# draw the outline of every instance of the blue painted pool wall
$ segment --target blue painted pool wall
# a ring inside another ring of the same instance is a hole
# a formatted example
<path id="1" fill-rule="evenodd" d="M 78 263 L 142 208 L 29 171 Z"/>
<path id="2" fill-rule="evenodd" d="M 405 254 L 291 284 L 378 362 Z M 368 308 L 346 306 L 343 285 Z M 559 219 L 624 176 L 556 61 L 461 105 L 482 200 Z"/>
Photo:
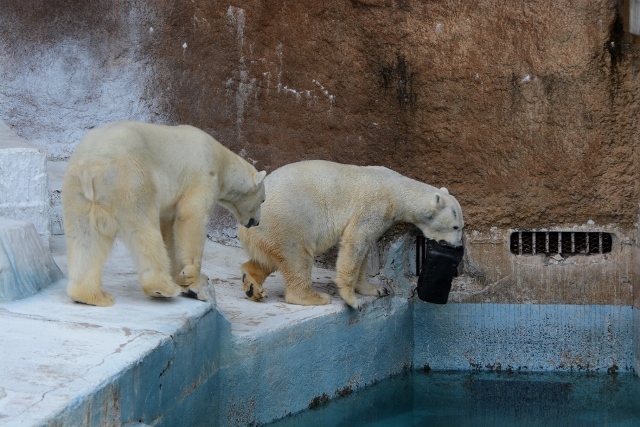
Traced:
<path id="1" fill-rule="evenodd" d="M 633 334 L 633 359 L 634 373 L 636 376 L 640 375 L 640 318 L 640 309 L 633 307 L 633 329 L 632 327 Z"/>
<path id="2" fill-rule="evenodd" d="M 229 322 L 214 307 L 199 317 L 190 319 L 172 335 L 161 340 L 160 344 L 115 375 L 105 379 L 104 384 L 91 394 L 76 397 L 62 412 L 48 421 L 46 426 L 89 426 L 122 425 L 138 422 L 151 425 L 196 425 L 213 414 L 208 400 L 200 397 L 206 389 L 201 386 L 205 382 L 210 387 L 217 377 L 221 353 L 229 351 L 223 347 L 231 335 Z M 219 395 L 216 388 L 215 398 Z"/>
<path id="3" fill-rule="evenodd" d="M 53 425 L 112 425 L 141 422 L 158 427 L 181 425 L 198 426 L 242 426 L 265 423 L 361 388 L 408 369 L 423 369 L 426 364 L 433 370 L 586 370 L 598 372 L 629 372 L 636 361 L 640 316 L 635 308 L 618 306 L 531 305 L 511 304 L 457 304 L 437 305 L 396 297 L 371 300 L 360 312 L 349 309 L 257 335 L 232 334 L 229 322 L 215 309 L 187 323 L 155 349 L 108 381 L 93 395 L 80 398 L 52 421 Z"/>
<path id="4" fill-rule="evenodd" d="M 162 409 L 161 417 L 156 420 L 142 420 L 159 427 L 182 425 L 186 426 L 209 425 L 208 420 L 216 417 L 219 411 L 220 401 L 220 375 L 222 355 L 229 353 L 231 332 L 229 322 L 218 310 L 214 309 L 197 321 L 184 326 L 180 332 L 172 337 L 172 353 L 169 362 L 165 364 L 160 374 L 162 381 L 159 391 Z"/>
<path id="5" fill-rule="evenodd" d="M 328 398 L 332 399 L 342 394 L 347 394 L 386 378 L 395 373 L 411 369 L 413 349 L 410 306 L 402 298 L 385 298 L 373 301 L 360 312 L 350 309 L 276 331 L 269 335 L 252 340 L 236 339 L 229 354 L 224 356 L 224 366 L 221 372 L 221 411 L 218 425 L 247 425 L 251 423 L 265 423 L 308 408 Z"/>
<path id="6" fill-rule="evenodd" d="M 417 369 L 428 365 L 431 369 L 446 370 L 467 370 L 472 369 L 495 370 L 564 370 L 606 372 L 631 371 L 634 365 L 633 354 L 633 332 L 635 313 L 632 307 L 587 305 L 471 304 L 462 303 L 442 305 L 424 304 L 417 301 L 414 305 L 414 364 Z"/>
<path id="7" fill-rule="evenodd" d="M 235 426 L 265 423 L 306 409 L 326 398 L 333 399 L 408 369 L 423 369 L 426 364 L 433 370 L 554 370 L 603 372 L 630 372 L 633 365 L 633 323 L 636 313 L 631 307 L 609 306 L 535 305 L 507 304 L 449 304 L 441 306 L 396 298 L 374 300 L 360 312 L 348 310 L 286 327 L 261 336 L 233 336 L 229 342 L 222 333 L 217 362 L 220 368 L 202 371 L 213 373 L 206 381 L 177 389 L 189 395 L 179 398 L 174 410 L 166 411 L 159 426 L 169 426 L 187 419 L 190 425 L 216 425 Z M 191 365 L 207 366 L 204 360 Z"/>

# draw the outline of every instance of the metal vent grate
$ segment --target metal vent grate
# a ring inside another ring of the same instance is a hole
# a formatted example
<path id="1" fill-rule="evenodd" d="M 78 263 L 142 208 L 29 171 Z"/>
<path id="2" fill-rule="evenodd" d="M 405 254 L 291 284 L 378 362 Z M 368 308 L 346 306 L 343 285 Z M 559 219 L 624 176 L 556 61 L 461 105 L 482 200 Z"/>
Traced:
<path id="1" fill-rule="evenodd" d="M 572 255 L 584 254 L 582 255 L 602 254 L 611 252 L 612 248 L 612 237 L 611 233 L 598 232 L 562 232 L 558 231 L 548 232 L 529 232 L 521 231 L 512 233 L 510 239 L 510 250 L 512 254 L 521 255 L 551 254 Z"/>

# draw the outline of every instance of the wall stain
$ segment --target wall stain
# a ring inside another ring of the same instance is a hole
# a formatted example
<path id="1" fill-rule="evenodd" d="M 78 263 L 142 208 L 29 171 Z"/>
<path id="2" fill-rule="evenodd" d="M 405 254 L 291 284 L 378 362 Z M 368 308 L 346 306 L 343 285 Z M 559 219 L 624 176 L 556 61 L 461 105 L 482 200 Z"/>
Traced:
<path id="1" fill-rule="evenodd" d="M 327 404 L 330 400 L 329 396 L 325 393 L 324 392 L 321 396 L 317 396 L 313 398 L 309 404 L 309 409 L 313 409 Z"/>
<path id="2" fill-rule="evenodd" d="M 351 394 L 353 391 L 352 387 L 349 384 L 342 389 L 336 391 L 336 395 L 339 397 L 343 397 Z"/>
<path id="3" fill-rule="evenodd" d="M 412 71 L 404 55 L 397 53 L 395 63 L 382 68 L 380 72 L 380 76 L 382 80 L 382 87 L 386 93 L 389 91 L 394 91 L 396 100 L 400 109 L 404 110 L 408 109 L 414 112 L 417 105 L 417 100 L 418 96 L 414 88 L 414 81 L 416 73 Z"/>
<path id="4" fill-rule="evenodd" d="M 626 45 L 624 41 L 624 37 L 623 20 L 620 11 L 616 11 L 615 19 L 611 26 L 609 40 L 607 41 L 606 48 L 610 56 L 610 70 L 612 75 L 617 73 L 618 64 L 626 59 Z"/>

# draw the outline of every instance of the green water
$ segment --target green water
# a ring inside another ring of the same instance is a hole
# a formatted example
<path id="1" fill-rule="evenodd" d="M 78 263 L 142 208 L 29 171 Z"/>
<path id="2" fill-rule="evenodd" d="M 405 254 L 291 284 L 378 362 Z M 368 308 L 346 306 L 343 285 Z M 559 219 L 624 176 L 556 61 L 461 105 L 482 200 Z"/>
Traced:
<path id="1" fill-rule="evenodd" d="M 331 401 L 317 408 L 271 423 L 270 427 L 343 427 L 466 426 L 542 426 L 546 427 L 565 426 L 640 426 L 640 380 L 629 374 L 540 373 L 452 372 L 432 372 L 428 374 L 417 372 L 394 377 L 362 390 Z"/>

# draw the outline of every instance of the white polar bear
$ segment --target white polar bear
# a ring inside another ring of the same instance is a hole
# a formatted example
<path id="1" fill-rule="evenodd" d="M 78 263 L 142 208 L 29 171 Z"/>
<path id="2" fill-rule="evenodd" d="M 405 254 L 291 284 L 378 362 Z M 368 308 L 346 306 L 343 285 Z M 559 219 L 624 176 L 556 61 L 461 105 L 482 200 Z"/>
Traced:
<path id="1" fill-rule="evenodd" d="M 68 294 L 75 301 L 98 306 L 111 306 L 114 302 L 113 297 L 101 289 L 102 267 L 118 234 L 134 256 L 144 294 L 155 297 L 171 297 L 183 293 L 195 293 L 199 299 L 207 299 L 201 289 L 208 279 L 200 273 L 208 216 L 215 202 L 230 210 L 239 222 L 248 227 L 259 223 L 261 203 L 266 199 L 263 181 L 266 172 L 257 172 L 254 167 L 201 130 L 190 126 L 170 126 L 133 122 L 116 122 L 94 129 L 83 138 L 70 158 L 63 182 L 62 206 L 65 232 L 68 246 Z"/>
<path id="2" fill-rule="evenodd" d="M 243 289 L 250 299 L 259 301 L 267 297 L 262 285 L 267 276 L 278 269 L 283 274 L 286 287 L 285 298 L 288 303 L 306 305 L 321 305 L 330 303 L 330 295 L 312 291 L 311 272 L 314 258 L 340 241 L 335 282 L 341 296 L 351 307 L 358 309 L 359 303 L 354 291 L 364 295 L 387 295 L 387 289 L 366 283 L 366 261 L 369 249 L 394 222 L 414 223 L 427 237 L 458 247 L 462 244 L 463 217 L 459 203 L 445 188 L 441 189 L 416 181 L 383 167 L 362 167 L 322 161 L 305 161 L 282 166 L 264 179 L 267 198 L 263 206 L 260 226 L 249 228 L 240 226 L 238 236 L 251 259 L 242 265 Z"/>

